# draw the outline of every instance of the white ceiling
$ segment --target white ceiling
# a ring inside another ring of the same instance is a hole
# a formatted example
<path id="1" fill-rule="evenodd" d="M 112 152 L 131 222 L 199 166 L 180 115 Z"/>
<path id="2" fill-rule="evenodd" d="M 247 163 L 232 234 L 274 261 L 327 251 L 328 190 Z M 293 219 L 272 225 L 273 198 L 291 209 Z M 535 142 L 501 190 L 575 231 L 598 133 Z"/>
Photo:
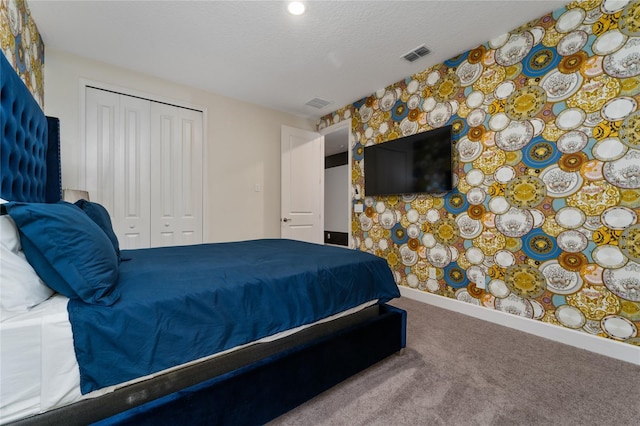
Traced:
<path id="1" fill-rule="evenodd" d="M 90 1 L 28 0 L 29 7 L 47 48 L 53 48 L 292 114 L 315 119 L 371 94 L 412 74 L 444 61 L 566 4 L 566 0 L 387 1 L 307 1 L 308 11 L 302 16 L 288 15 L 285 1 Z M 402 55 L 423 44 L 432 50 L 431 54 L 412 63 L 401 59 Z M 331 101 L 330 105 L 321 109 L 305 106 L 306 102 L 316 97 Z"/>

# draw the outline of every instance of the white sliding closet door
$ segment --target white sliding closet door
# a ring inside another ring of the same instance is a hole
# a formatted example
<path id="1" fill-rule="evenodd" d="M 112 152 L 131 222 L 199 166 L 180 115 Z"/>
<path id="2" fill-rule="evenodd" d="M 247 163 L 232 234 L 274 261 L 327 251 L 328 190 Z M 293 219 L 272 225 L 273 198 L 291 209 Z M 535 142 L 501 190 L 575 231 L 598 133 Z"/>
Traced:
<path id="1" fill-rule="evenodd" d="M 121 248 L 126 249 L 203 243 L 203 127 L 202 112 L 103 90 L 87 87 L 85 113 L 85 163 L 83 167 L 86 188 L 89 192 L 91 199 L 105 206 L 110 214 Z"/>
<path id="2" fill-rule="evenodd" d="M 151 240 L 150 209 L 150 127 L 150 101 L 87 87 L 85 129 L 86 127 L 86 162 L 85 166 L 86 188 L 90 195 L 91 200 L 100 203 L 109 211 L 121 248 L 136 248 L 149 247 Z"/>
<path id="3" fill-rule="evenodd" d="M 151 136 L 153 143 L 151 158 L 152 203 L 151 210 L 151 246 L 170 246 L 202 243 L 202 163 L 203 159 L 202 132 L 202 112 L 158 103 L 151 103 Z"/>

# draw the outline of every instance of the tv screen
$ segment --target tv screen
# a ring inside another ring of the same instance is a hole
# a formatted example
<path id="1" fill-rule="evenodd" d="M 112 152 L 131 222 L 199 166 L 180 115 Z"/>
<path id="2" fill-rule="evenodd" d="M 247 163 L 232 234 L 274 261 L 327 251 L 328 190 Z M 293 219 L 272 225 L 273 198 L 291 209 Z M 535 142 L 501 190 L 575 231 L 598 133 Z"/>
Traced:
<path id="1" fill-rule="evenodd" d="M 446 126 L 437 129 L 404 137 L 387 142 L 365 147 L 364 152 L 364 192 L 366 196 L 381 195 L 389 195 L 413 193 L 440 193 L 452 190 L 452 126 Z"/>

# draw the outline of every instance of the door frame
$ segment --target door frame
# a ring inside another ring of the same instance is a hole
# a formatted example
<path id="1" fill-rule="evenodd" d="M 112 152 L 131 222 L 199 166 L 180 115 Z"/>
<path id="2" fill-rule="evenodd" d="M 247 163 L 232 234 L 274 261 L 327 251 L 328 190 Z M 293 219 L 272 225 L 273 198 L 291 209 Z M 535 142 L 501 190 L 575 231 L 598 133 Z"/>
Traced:
<path id="1" fill-rule="evenodd" d="M 78 136 L 82 141 L 85 137 L 86 127 L 86 92 L 87 86 L 128 96 L 140 98 L 155 102 L 167 104 L 182 108 L 198 111 L 202 112 L 202 142 L 203 144 L 202 167 L 203 190 L 202 199 L 203 206 L 202 211 L 202 232 L 203 242 L 208 242 L 208 219 L 208 204 L 209 185 L 207 161 L 208 157 L 208 108 L 205 106 L 175 99 L 134 89 L 94 80 L 84 78 L 80 78 L 78 84 L 78 97 L 79 131 Z M 80 170 L 79 165 L 76 165 L 77 176 L 76 181 L 81 190 L 86 187 L 86 170 Z M 77 146 L 78 152 L 78 158 L 82 158 L 83 164 L 86 164 L 85 144 L 82 143 Z"/>
<path id="2" fill-rule="evenodd" d="M 352 236 L 352 229 L 351 225 L 352 221 L 353 209 L 354 187 L 352 183 L 352 152 L 354 144 L 354 136 L 352 130 L 352 119 L 349 118 L 317 131 L 324 136 L 346 128 L 348 136 L 347 144 L 347 152 L 348 156 L 347 163 L 348 168 L 346 185 L 348 185 L 348 192 L 347 208 L 345 212 L 348 216 L 348 248 L 355 249 L 355 243 Z"/>

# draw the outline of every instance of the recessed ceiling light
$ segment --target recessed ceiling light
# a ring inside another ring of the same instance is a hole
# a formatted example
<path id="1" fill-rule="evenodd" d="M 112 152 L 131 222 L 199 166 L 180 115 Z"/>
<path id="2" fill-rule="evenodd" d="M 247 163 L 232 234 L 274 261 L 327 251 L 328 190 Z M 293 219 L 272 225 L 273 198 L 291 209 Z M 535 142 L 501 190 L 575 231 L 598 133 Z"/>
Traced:
<path id="1" fill-rule="evenodd" d="M 293 1 L 288 4 L 288 12 L 294 15 L 300 15 L 304 13 L 306 9 L 305 4 L 299 1 Z"/>

